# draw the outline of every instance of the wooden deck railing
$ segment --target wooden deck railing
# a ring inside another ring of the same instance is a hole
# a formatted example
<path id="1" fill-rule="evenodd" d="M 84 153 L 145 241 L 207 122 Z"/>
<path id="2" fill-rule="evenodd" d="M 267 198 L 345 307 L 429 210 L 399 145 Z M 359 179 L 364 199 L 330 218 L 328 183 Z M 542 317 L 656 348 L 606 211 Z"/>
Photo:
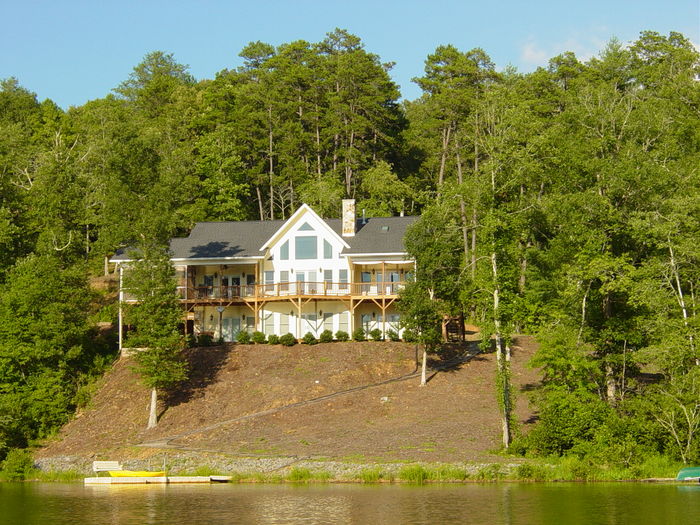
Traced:
<path id="1" fill-rule="evenodd" d="M 214 286 L 178 287 L 178 293 L 181 300 L 194 301 L 221 301 L 241 299 L 259 299 L 298 297 L 302 296 L 337 297 L 363 296 L 378 297 L 397 296 L 405 282 L 344 283 L 324 281 L 320 282 L 309 282 L 293 281 L 287 282 L 227 286 Z"/>

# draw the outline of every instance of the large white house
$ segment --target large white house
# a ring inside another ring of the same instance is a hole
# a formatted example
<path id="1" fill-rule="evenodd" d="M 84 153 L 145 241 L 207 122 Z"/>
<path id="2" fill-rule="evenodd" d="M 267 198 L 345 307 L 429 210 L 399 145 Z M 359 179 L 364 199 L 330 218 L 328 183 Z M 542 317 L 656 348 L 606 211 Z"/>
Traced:
<path id="1" fill-rule="evenodd" d="M 238 331 L 261 331 L 267 335 L 291 333 L 299 339 L 309 332 L 317 336 L 324 330 L 353 332 L 358 326 L 368 332 L 374 329 L 400 331 L 396 302 L 399 290 L 414 267 L 404 248 L 403 238 L 407 228 L 418 217 L 356 218 L 354 200 L 344 200 L 342 219 L 323 219 L 305 203 L 288 220 L 197 223 L 188 237 L 171 239 L 171 259 L 177 271 L 179 295 L 184 311 L 186 333 L 210 334 L 216 340 L 235 341 Z M 121 273 L 131 260 L 126 250 L 112 258 Z M 120 301 L 132 301 L 127 292 L 120 289 Z M 120 346 L 122 330 L 120 315 Z"/>

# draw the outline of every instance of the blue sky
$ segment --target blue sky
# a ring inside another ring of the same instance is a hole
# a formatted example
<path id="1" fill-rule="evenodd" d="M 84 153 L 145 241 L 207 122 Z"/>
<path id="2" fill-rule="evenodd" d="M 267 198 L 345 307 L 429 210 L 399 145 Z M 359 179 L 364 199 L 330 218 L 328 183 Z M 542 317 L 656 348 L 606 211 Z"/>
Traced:
<path id="1" fill-rule="evenodd" d="M 613 35 L 625 43 L 634 41 L 642 30 L 682 32 L 697 45 L 700 41 L 700 0 L 581 0 L 577 1 L 445 0 L 245 0 L 140 0 L 105 1 L 101 0 L 0 0 L 0 15 L 3 21 L 0 33 L 0 79 L 13 76 L 42 100 L 48 97 L 64 108 L 104 96 L 126 78 L 147 52 L 158 50 L 173 53 L 177 61 L 190 65 L 190 71 L 197 79 L 212 78 L 219 70 L 240 66 L 239 51 L 249 42 L 259 40 L 275 45 L 300 39 L 316 43 L 337 26 L 360 36 L 368 51 L 378 54 L 384 62 L 396 62 L 392 75 L 406 99 L 414 99 L 421 93 L 410 78 L 422 75 L 425 57 L 441 44 L 452 44 L 465 51 L 478 46 L 485 49 L 500 70 L 510 63 L 522 71 L 531 71 L 563 51 L 573 51 L 584 60 L 596 54 Z"/>

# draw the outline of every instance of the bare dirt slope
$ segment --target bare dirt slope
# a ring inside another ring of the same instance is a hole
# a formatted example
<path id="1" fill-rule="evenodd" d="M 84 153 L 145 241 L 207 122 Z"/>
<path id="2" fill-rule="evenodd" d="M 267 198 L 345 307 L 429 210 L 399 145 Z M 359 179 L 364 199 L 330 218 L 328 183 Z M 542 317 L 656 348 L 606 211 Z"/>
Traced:
<path id="1" fill-rule="evenodd" d="M 491 453 L 500 446 L 500 422 L 495 390 L 495 354 L 480 354 L 434 374 L 426 387 L 420 388 L 418 376 L 392 381 L 416 373 L 416 354 L 414 344 L 365 342 L 291 346 L 236 345 L 191 350 L 192 380 L 169 399 L 156 430 L 146 431 L 149 395 L 132 369 L 132 361 L 123 357 L 104 378 L 90 408 L 84 410 L 60 431 L 59 437 L 39 452 L 38 457 L 103 455 L 118 450 L 123 454 L 134 445 L 146 443 L 162 446 L 250 455 L 281 455 L 360 460 L 495 461 Z M 518 391 L 517 418 L 523 424 L 534 415 L 521 389 L 538 381 L 538 372 L 525 366 L 535 349 L 532 340 L 522 337 L 514 342 L 513 381 Z M 455 363 L 456 349 L 431 363 L 438 367 Z"/>

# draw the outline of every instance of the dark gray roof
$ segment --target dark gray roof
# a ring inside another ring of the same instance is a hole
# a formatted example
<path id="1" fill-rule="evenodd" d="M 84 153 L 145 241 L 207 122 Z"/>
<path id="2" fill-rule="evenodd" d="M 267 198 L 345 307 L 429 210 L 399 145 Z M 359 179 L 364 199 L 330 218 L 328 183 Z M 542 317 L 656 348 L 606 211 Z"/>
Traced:
<path id="1" fill-rule="evenodd" d="M 286 221 L 282 220 L 267 221 L 200 222 L 196 224 L 188 237 L 171 239 L 170 247 L 174 259 L 211 259 L 229 257 L 246 257 L 263 256 L 260 247 L 278 231 Z M 403 239 L 407 227 L 419 218 L 415 216 L 402 217 L 370 218 L 363 221 L 358 218 L 355 237 L 342 237 L 351 248 L 343 250 L 344 254 L 396 253 L 404 252 Z M 339 235 L 341 235 L 341 219 L 328 219 L 324 221 Z M 128 249 L 117 252 L 112 261 L 129 260 Z"/>
<path id="2" fill-rule="evenodd" d="M 359 219 L 354 237 L 344 237 L 345 241 L 350 245 L 350 249 L 343 250 L 343 254 L 384 253 L 406 252 L 403 241 L 407 228 L 417 220 L 417 216 L 402 217 L 369 218 L 364 225 Z"/>

